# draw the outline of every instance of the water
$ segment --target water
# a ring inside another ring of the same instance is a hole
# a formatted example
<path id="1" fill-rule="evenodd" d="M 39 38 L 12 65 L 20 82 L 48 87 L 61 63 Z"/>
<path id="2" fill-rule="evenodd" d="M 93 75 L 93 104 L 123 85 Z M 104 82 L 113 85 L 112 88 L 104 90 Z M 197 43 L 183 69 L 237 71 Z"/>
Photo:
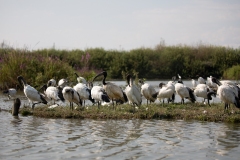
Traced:
<path id="1" fill-rule="evenodd" d="M 191 121 L 190 122 L 182 121 L 148 120 L 92 120 L 88 119 L 84 120 L 74 119 L 47 119 L 34 117 L 30 116 L 26 117 L 21 116 L 17 118 L 13 117 L 8 112 L 0 112 L 1 125 L 0 136 L 0 159 L 90 159 L 235 159 L 239 159 L 240 139 L 240 124 L 235 124 L 215 123 Z"/>
<path id="2" fill-rule="evenodd" d="M 0 159 L 8 160 L 19 159 L 101 159 L 232 159 L 236 160 L 240 158 L 240 124 L 219 123 L 209 122 L 187 121 L 145 120 L 140 120 L 136 119 L 130 120 L 96 120 L 86 119 L 82 120 L 78 119 L 47 119 L 30 116 L 26 117 L 14 117 L 8 112 L 2 111 L 0 114 Z M 7 98 L 0 95 L 0 108 L 9 109 L 13 102 L 11 101 L 6 101 Z M 21 101 L 25 103 L 26 99 Z"/>

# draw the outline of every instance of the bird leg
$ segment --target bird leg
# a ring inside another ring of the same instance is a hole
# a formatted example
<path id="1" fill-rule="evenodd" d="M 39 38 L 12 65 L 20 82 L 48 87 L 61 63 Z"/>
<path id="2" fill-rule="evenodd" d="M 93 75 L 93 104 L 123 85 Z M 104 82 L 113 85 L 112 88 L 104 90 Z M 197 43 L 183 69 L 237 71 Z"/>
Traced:
<path id="1" fill-rule="evenodd" d="M 210 99 L 207 99 L 209 107 L 210 106 L 211 107 L 209 100 Z"/>
<path id="2" fill-rule="evenodd" d="M 98 100 L 97 105 L 98 103 L 98 109 L 100 109 L 99 104 L 100 106 L 100 102 Z"/>
<path id="3" fill-rule="evenodd" d="M 184 104 L 184 98 L 182 98 L 181 104 Z"/>
<path id="4" fill-rule="evenodd" d="M 113 98 L 112 101 L 113 109 L 115 109 L 114 104 Z"/>
<path id="5" fill-rule="evenodd" d="M 34 110 L 35 105 L 43 102 L 36 102 L 38 103 L 33 103 L 32 106 L 32 110 Z"/>

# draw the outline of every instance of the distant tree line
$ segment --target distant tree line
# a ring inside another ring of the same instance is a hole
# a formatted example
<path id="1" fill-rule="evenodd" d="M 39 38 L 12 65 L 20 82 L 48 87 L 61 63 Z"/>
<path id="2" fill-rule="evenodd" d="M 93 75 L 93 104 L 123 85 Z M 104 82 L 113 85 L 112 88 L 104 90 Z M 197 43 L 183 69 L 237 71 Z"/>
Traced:
<path id="1" fill-rule="evenodd" d="M 66 77 L 72 80 L 76 80 L 73 73 L 75 72 L 89 80 L 98 73 L 104 70 L 108 72 L 108 79 L 125 79 L 125 76 L 128 72 L 136 75 L 140 78 L 144 78 L 149 80 L 154 79 L 169 79 L 173 76 L 180 74 L 183 79 L 197 78 L 201 76 L 205 78 L 211 75 L 219 78 L 236 80 L 240 80 L 240 49 L 236 49 L 227 47 L 207 45 L 189 46 L 184 45 L 170 46 L 165 46 L 164 44 L 160 44 L 153 48 L 139 48 L 128 51 L 122 50 L 106 50 L 102 48 L 91 48 L 84 50 L 67 50 L 45 49 L 30 51 L 26 49 L 14 49 L 10 47 L 6 47 L 2 46 L 0 49 L 0 82 L 4 87 L 4 83 L 9 86 L 16 84 L 16 77 L 20 74 L 26 77 L 27 80 L 36 86 L 40 85 L 49 79 L 54 77 L 58 79 Z"/>

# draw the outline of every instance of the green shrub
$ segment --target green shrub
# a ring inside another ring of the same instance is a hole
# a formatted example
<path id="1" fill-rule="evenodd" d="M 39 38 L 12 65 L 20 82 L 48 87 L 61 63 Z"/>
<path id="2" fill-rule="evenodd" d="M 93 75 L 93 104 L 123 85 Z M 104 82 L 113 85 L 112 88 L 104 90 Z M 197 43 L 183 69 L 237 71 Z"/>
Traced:
<path id="1" fill-rule="evenodd" d="M 240 65 L 236 65 L 226 70 L 223 75 L 225 77 L 223 78 L 230 79 L 240 80 Z"/>

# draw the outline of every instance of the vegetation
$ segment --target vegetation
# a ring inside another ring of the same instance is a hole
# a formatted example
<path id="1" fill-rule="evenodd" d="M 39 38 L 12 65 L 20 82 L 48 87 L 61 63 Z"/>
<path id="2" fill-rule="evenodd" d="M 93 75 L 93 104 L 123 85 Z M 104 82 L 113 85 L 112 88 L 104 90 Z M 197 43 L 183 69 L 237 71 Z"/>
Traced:
<path id="1" fill-rule="evenodd" d="M 14 49 L 8 46 L 2 44 L 0 50 L 0 88 L 13 87 L 18 83 L 16 78 L 18 75 L 22 75 L 28 83 L 35 87 L 38 87 L 42 85 L 52 78 L 58 79 L 65 78 L 72 82 L 76 82 L 75 72 L 89 80 L 98 73 L 104 70 L 108 71 L 108 79 L 125 79 L 124 75 L 127 73 L 133 73 L 140 78 L 153 79 L 171 79 L 171 77 L 177 74 L 181 75 L 183 79 L 203 77 L 204 78 L 211 75 L 219 78 L 236 80 L 240 80 L 240 49 L 235 49 L 226 47 L 206 45 L 190 46 L 185 46 L 181 45 L 175 46 L 165 46 L 164 43 L 161 43 L 153 49 L 149 48 L 141 48 L 130 50 L 131 51 L 105 50 L 102 48 L 91 48 L 84 50 L 66 50 L 46 49 L 30 51 L 26 49 Z"/>
<path id="2" fill-rule="evenodd" d="M 226 77 L 228 77 L 230 79 L 234 79 L 236 77 L 240 77 L 240 65 L 236 65 L 234 66 L 230 68 L 229 68 L 225 71 L 224 72 L 223 76 Z M 239 81 L 239 78 L 238 79 Z"/>
<path id="3" fill-rule="evenodd" d="M 127 104 L 117 106 L 117 108 L 115 111 L 110 105 L 109 107 L 103 106 L 99 109 L 95 106 L 89 106 L 83 110 L 79 110 L 79 109 L 71 111 L 69 107 L 58 107 L 51 109 L 45 106 L 43 107 L 36 107 L 33 112 L 31 108 L 22 108 L 19 112 L 24 116 L 31 115 L 39 117 L 50 118 L 75 118 L 82 119 L 86 118 L 93 119 L 157 119 L 180 120 L 194 120 L 216 122 L 225 122 L 240 123 L 240 110 L 233 106 L 228 110 L 224 110 L 223 104 L 214 104 L 210 107 L 199 103 L 191 104 L 193 103 L 188 103 L 183 105 L 181 104 L 167 104 L 164 106 L 158 104 L 144 105 L 140 106 L 139 108 L 134 110 L 133 107 Z"/>

